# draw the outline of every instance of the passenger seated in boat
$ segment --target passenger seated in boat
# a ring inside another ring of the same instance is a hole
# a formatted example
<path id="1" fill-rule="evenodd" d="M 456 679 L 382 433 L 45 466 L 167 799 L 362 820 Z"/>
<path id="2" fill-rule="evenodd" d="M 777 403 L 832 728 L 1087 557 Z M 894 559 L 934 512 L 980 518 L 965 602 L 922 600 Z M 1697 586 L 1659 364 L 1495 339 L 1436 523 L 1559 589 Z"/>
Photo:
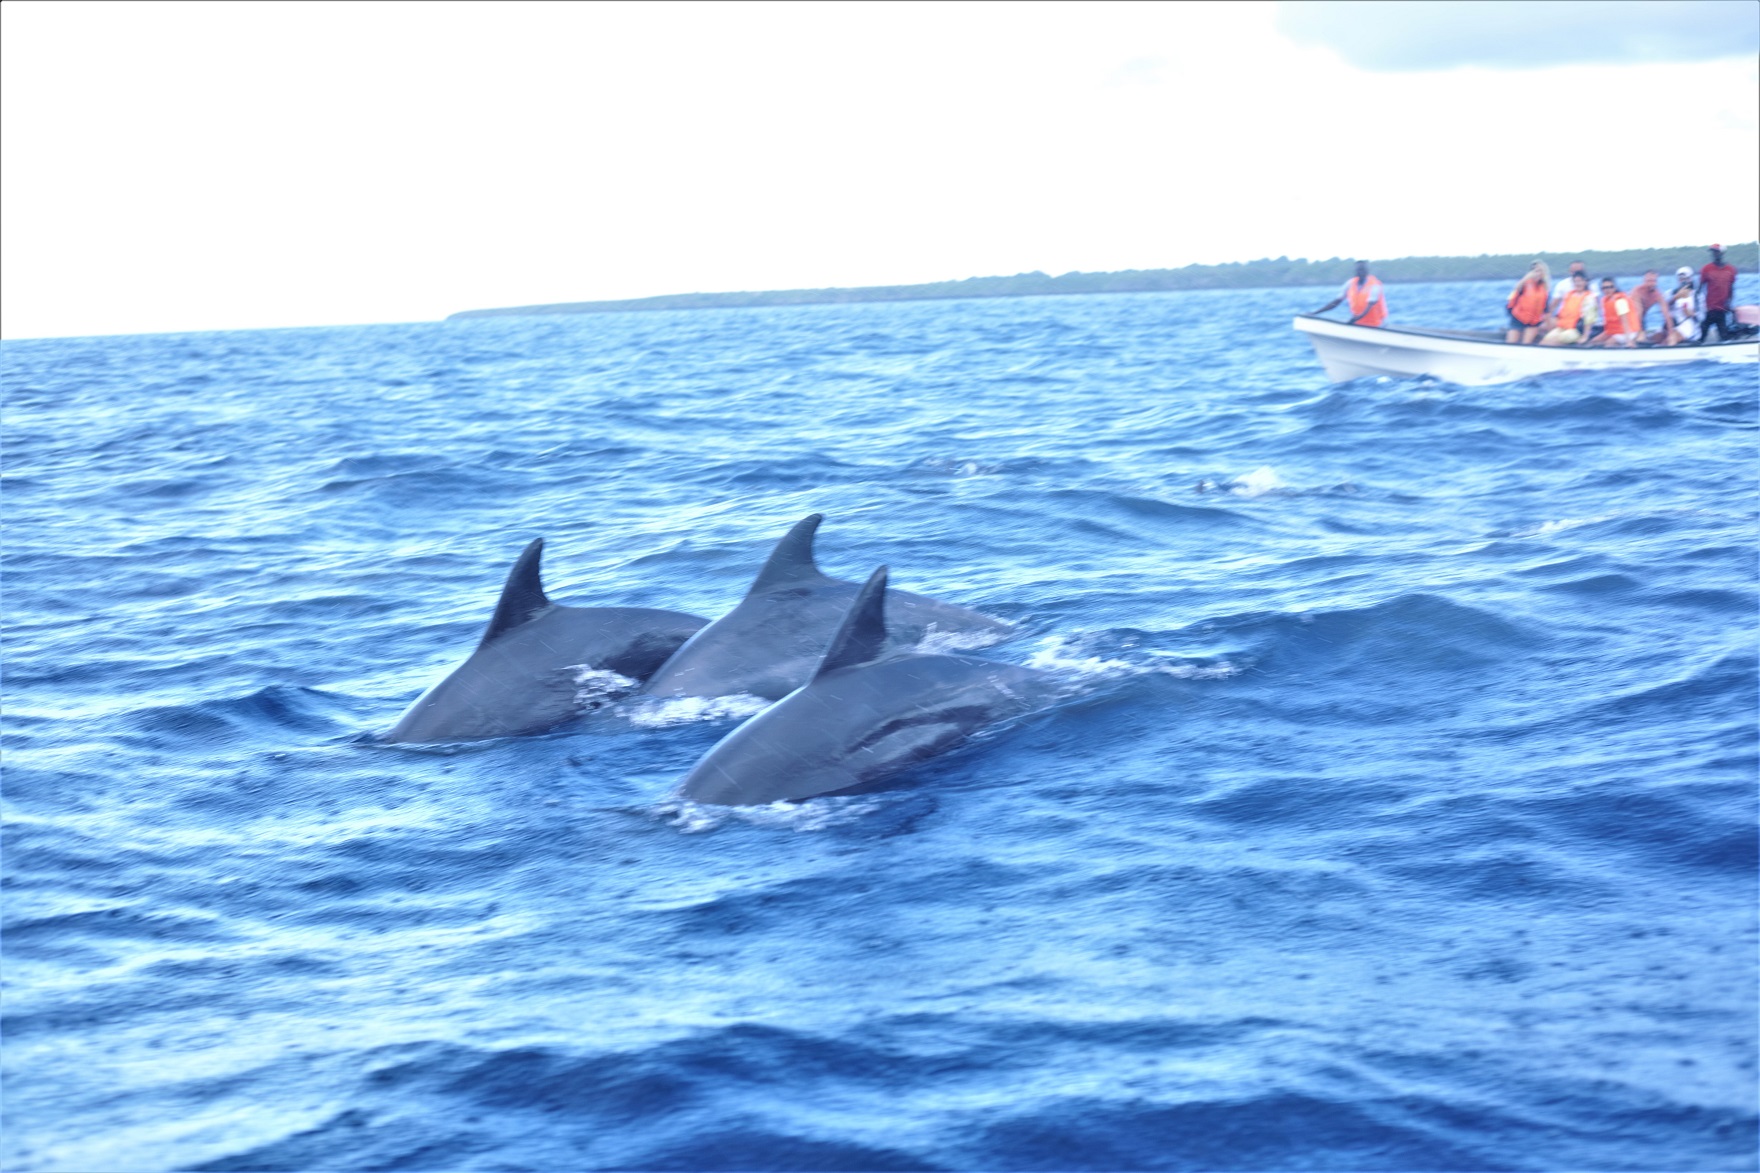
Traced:
<path id="1" fill-rule="evenodd" d="M 1508 320 L 1506 343 L 1533 344 L 1540 334 L 1546 317 L 1549 298 L 1550 273 L 1544 261 L 1535 259 L 1527 273 L 1514 288 L 1506 301 Z"/>
<path id="2" fill-rule="evenodd" d="M 1567 275 L 1556 281 L 1554 285 L 1552 297 L 1552 311 L 1555 315 L 1563 300 L 1573 289 L 1572 281 L 1579 273 L 1588 279 L 1585 261 L 1575 260 L 1568 265 Z"/>
<path id="3" fill-rule="evenodd" d="M 1658 273 L 1654 270 L 1647 270 L 1642 280 L 1628 295 L 1636 307 L 1638 316 L 1640 340 L 1655 345 L 1675 345 L 1673 318 L 1666 298 L 1658 286 Z M 1649 332 L 1645 323 L 1651 308 L 1659 309 L 1662 317 L 1662 330 Z"/>
<path id="4" fill-rule="evenodd" d="M 1382 326 L 1386 319 L 1386 302 L 1381 282 L 1370 274 L 1368 262 L 1358 260 L 1355 266 L 1355 276 L 1346 282 L 1339 296 L 1313 312 L 1317 314 L 1325 313 L 1342 303 L 1348 302 L 1352 314 L 1349 324 L 1377 327 Z"/>
<path id="5" fill-rule="evenodd" d="M 1676 343 L 1693 343 L 1698 341 L 1700 333 L 1696 300 L 1697 292 L 1694 282 L 1692 268 L 1682 265 L 1675 272 L 1677 285 L 1670 297 L 1674 322 L 1674 335 Z"/>
<path id="6" fill-rule="evenodd" d="M 1547 324 L 1549 328 L 1539 343 L 1546 346 L 1582 345 L 1587 341 L 1588 331 L 1595 320 L 1596 300 L 1589 284 L 1589 279 L 1585 272 L 1573 272 L 1569 280 L 1571 287 L 1559 301 Z"/>
<path id="7" fill-rule="evenodd" d="M 1607 277 L 1600 280 L 1600 314 L 1604 331 L 1593 341 L 1594 346 L 1627 347 L 1634 346 L 1642 337 L 1642 328 L 1637 309 L 1629 296 L 1619 290 L 1614 279 Z"/>

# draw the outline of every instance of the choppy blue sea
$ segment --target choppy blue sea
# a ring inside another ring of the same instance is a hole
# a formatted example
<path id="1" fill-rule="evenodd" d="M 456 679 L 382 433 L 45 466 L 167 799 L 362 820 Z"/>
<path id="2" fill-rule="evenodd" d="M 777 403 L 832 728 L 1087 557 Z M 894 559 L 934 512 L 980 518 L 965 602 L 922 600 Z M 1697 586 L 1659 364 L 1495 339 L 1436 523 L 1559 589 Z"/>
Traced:
<path id="1" fill-rule="evenodd" d="M 1309 289 L 467 320 L 436 324 L 8 342 L 4 352 L 4 1167 L 8 1170 L 1720 1170 L 1756 1168 L 1756 368 L 1707 364 L 1645 372 L 1574 372 L 1475 390 L 1419 379 L 1330 384 L 1289 318 L 1331 294 Z M 553 599 L 722 614 L 738 601 L 776 538 L 817 510 L 821 566 L 854 581 L 885 562 L 895 584 L 1018 622 L 1021 634 L 985 654 L 1060 674 L 1075 695 L 864 795 L 745 810 L 681 805 L 674 784 L 750 706 L 622 702 L 547 735 L 446 746 L 387 746 L 370 739 L 474 646 L 520 547 L 541 534 Z M 1503 284 L 1392 287 L 1395 322 L 1496 326 Z"/>

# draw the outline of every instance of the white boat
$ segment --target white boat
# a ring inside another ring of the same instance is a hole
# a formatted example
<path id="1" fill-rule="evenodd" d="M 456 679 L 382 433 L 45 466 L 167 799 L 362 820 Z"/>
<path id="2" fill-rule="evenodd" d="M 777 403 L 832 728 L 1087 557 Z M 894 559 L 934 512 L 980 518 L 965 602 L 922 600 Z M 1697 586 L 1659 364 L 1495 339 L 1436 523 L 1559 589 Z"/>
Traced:
<path id="1" fill-rule="evenodd" d="M 1705 361 L 1760 363 L 1760 339 L 1748 338 L 1702 345 L 1648 346 L 1630 348 L 1550 347 L 1506 343 L 1500 333 L 1389 326 L 1368 327 L 1302 314 L 1294 319 L 1294 329 L 1307 334 L 1329 378 L 1336 383 L 1368 376 L 1430 376 L 1461 385 L 1488 385 L 1561 370 L 1645 367 Z"/>

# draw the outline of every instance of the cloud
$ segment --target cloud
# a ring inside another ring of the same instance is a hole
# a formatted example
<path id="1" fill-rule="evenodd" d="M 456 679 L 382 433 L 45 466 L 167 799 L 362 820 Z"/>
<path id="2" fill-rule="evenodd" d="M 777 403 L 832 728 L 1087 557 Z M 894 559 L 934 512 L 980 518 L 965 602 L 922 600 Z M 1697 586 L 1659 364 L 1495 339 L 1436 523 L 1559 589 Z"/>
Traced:
<path id="1" fill-rule="evenodd" d="M 1360 69 L 1389 72 L 1426 71 L 1472 66 L 1500 69 L 1531 69 L 1573 64 L 1619 64 L 1699 61 L 1755 54 L 1760 48 L 1760 7 L 1751 0 L 1674 0 L 1667 2 L 1584 3 L 1579 0 L 1484 0 L 1387 3 L 1383 0 L 1287 0 L 1279 5 L 1278 30 L 1298 44 L 1326 46 Z"/>

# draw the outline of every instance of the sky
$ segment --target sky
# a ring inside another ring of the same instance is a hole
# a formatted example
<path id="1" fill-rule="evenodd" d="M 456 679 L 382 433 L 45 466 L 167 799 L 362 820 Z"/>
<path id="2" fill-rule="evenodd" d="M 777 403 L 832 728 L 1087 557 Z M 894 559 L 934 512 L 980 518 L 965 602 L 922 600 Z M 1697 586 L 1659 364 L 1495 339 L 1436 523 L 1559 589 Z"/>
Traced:
<path id="1" fill-rule="evenodd" d="M 1160 268 L 1274 257 L 1441 255 L 1645 247 L 1754 240 L 1760 230 L 1760 4 L 1752 0 L 1417 3 L 541 3 L 7 0 L 0 12 L 0 335 L 10 338 L 434 320 L 461 309 L 693 292 L 909 283 L 1003 274 Z"/>

